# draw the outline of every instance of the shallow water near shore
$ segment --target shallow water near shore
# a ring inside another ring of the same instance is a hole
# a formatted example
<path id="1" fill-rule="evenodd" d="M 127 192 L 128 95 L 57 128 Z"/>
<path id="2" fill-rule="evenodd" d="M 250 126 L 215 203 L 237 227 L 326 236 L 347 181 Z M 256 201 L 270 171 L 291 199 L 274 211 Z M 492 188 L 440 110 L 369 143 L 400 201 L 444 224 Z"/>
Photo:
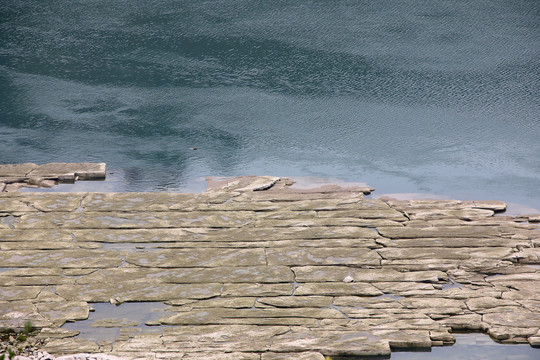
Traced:
<path id="1" fill-rule="evenodd" d="M 403 349 L 403 351 L 392 352 L 391 357 L 341 357 L 331 358 L 334 360 L 380 360 L 384 359 L 399 360 L 460 360 L 464 359 L 485 360 L 490 360 L 494 359 L 501 360 L 536 360 L 540 351 L 525 344 L 521 345 L 505 345 L 495 342 L 487 335 L 480 333 L 455 333 L 456 342 L 453 346 L 435 347 L 428 350 L 422 349 L 415 351 L 411 349 Z"/>
<path id="2" fill-rule="evenodd" d="M 265 3 L 250 1 L 119 1 L 112 3 L 101 0 L 40 2 L 32 1 L 9 1 L 0 6 L 2 17 L 0 45 L 0 151 L 2 163 L 39 162 L 106 162 L 118 178 L 117 191 L 182 191 L 195 179 L 205 176 L 267 175 L 336 177 L 349 181 L 363 181 L 377 188 L 377 193 L 435 193 L 457 199 L 496 199 L 540 209 L 540 110 L 539 105 L 540 4 L 535 0 L 475 2 L 457 2 L 408 0 L 390 4 L 363 2 L 276 1 Z"/>
<path id="3" fill-rule="evenodd" d="M 93 310 L 87 320 L 68 323 L 64 324 L 63 329 L 80 332 L 79 337 L 100 343 L 105 342 L 112 342 L 122 334 L 132 334 L 142 331 L 146 333 L 162 333 L 163 326 L 146 326 L 154 321 L 167 314 L 170 307 L 162 303 L 156 302 L 136 302 L 117 305 L 106 303 L 96 303 L 90 304 Z M 531 347 L 527 344 L 505 345 L 493 341 L 488 335 L 480 333 L 455 333 L 456 342 L 453 346 L 435 347 L 428 349 L 402 349 L 393 351 L 390 357 L 332 357 L 333 360 L 365 360 L 369 359 L 376 360 L 390 359 L 395 360 L 444 360 L 460 360 L 464 359 L 485 360 L 491 359 L 504 360 L 537 360 L 540 349 Z"/>
<path id="4" fill-rule="evenodd" d="M 87 320 L 66 323 L 62 328 L 66 330 L 76 331 L 80 332 L 79 336 L 99 343 L 103 341 L 112 342 L 122 333 L 121 328 L 125 332 L 135 333 L 144 329 L 145 333 L 152 332 L 161 332 L 162 327 L 156 327 L 146 326 L 145 323 L 156 320 L 166 315 L 168 306 L 162 303 L 154 302 L 136 302 L 117 305 L 113 305 L 109 303 L 96 303 L 90 304 L 93 310 L 90 314 Z"/>

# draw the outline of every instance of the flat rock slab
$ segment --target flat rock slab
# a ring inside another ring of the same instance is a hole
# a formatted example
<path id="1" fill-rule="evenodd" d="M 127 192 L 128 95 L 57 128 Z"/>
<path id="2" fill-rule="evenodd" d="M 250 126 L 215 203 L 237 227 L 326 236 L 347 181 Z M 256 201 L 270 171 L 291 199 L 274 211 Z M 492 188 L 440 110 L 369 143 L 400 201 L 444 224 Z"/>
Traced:
<path id="1" fill-rule="evenodd" d="M 14 164 L 0 165 L 0 192 L 16 192 L 22 187 L 51 187 L 61 182 L 73 182 L 77 180 L 103 180 L 106 176 L 106 163 L 52 163 L 40 165 L 32 163 L 26 163 L 24 164 Z"/>
<path id="2" fill-rule="evenodd" d="M 499 342 L 540 344 L 540 265 L 538 215 L 515 217 L 498 215 L 507 205 L 497 201 L 365 199 L 364 194 L 374 190 L 366 186 L 343 188 L 327 185 L 316 189 L 294 188 L 291 179 L 251 176 L 232 179 L 210 179 L 209 191 L 201 194 L 137 193 L 0 193 L 0 329 L 21 328 L 28 319 L 41 330 L 39 338 L 44 340 L 43 350 L 58 356 L 80 352 L 97 353 L 96 358 L 149 359 L 323 359 L 327 356 L 389 355 L 393 349 L 451 345 L 454 341 L 452 330 L 484 331 Z M 0 165 L 0 179 L 48 179 L 57 176 L 88 178 L 104 176 L 105 164 Z M 65 328 L 70 321 L 81 325 L 81 333 Z M 136 313 L 125 314 L 131 303 L 142 305 Z M 98 339 L 100 331 L 113 331 L 107 339 Z M 101 314 L 105 302 L 111 304 L 109 312 Z M 156 313 L 157 304 L 166 309 Z"/>

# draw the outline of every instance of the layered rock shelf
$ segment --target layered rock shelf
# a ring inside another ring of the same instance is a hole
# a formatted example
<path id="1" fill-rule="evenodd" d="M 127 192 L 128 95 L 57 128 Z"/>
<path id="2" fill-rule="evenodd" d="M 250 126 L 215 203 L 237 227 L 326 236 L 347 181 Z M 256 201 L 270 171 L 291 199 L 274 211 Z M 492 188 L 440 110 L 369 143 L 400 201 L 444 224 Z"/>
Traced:
<path id="1" fill-rule="evenodd" d="M 19 164 L 0 165 L 0 192 L 16 192 L 22 187 L 38 187 L 49 188 L 61 183 L 72 183 L 78 180 L 103 180 L 106 176 L 106 163 L 52 163 L 40 165 L 32 163 Z"/>
<path id="2" fill-rule="evenodd" d="M 399 200 L 366 198 L 370 187 L 295 189 L 289 179 L 269 177 L 248 177 L 211 182 L 208 192 L 198 194 L 164 193 L 0 193 L 0 329 L 21 328 L 28 319 L 40 330 L 44 350 L 52 354 L 99 353 L 130 359 L 322 359 L 326 356 L 389 355 L 393 349 L 444 346 L 454 344 L 453 330 L 483 331 L 499 342 L 540 345 L 540 236 L 538 215 L 508 217 L 501 213 L 507 205 L 498 201 Z M 158 315 L 141 321 L 115 317 L 97 320 L 91 326 L 98 329 L 116 329 L 115 334 L 99 341 L 69 329 L 69 323 L 81 321 L 100 312 L 104 303 L 116 304 L 117 308 L 142 303 L 159 306 Z"/>

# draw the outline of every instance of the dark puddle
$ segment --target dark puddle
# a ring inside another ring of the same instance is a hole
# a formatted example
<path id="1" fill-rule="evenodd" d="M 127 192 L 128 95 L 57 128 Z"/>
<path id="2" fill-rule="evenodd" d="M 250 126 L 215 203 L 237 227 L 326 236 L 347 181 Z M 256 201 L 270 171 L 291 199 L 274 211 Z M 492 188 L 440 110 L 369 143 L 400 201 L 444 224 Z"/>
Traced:
<path id="1" fill-rule="evenodd" d="M 389 298 L 396 300 L 400 300 L 406 298 L 403 296 L 399 296 L 391 294 L 384 294 L 382 295 L 373 297 L 374 299 Z"/>
<path id="2" fill-rule="evenodd" d="M 527 344 L 520 344 L 514 345 L 497 343 L 491 339 L 488 335 L 480 333 L 454 333 L 457 342 L 451 346 L 437 347 L 417 349 L 393 349 L 391 356 L 368 357 L 364 356 L 356 357 L 344 357 L 332 356 L 331 360 L 381 360 L 385 359 L 400 360 L 502 360 L 535 360 L 540 359 L 540 349 L 531 347 Z"/>
<path id="3" fill-rule="evenodd" d="M 160 302 L 134 302 L 132 303 L 124 303 L 120 305 L 113 305 L 109 303 L 93 303 L 89 304 L 92 310 L 87 320 L 66 323 L 62 328 L 68 330 L 75 331 L 79 331 L 79 337 L 97 342 L 104 341 L 112 341 L 117 338 L 120 334 L 121 329 L 129 328 L 135 331 L 142 331 L 145 333 L 161 333 L 162 326 L 150 326 L 145 324 L 152 324 L 162 317 L 168 315 L 171 307 Z"/>
<path id="4" fill-rule="evenodd" d="M 10 229 L 14 229 L 16 224 L 19 222 L 19 218 L 12 215 L 7 215 L 5 216 L 1 216 L 0 219 L 0 224 L 7 225 Z"/>
<path id="5" fill-rule="evenodd" d="M 446 290 L 454 288 L 460 288 L 464 286 L 464 284 L 456 282 L 450 281 L 449 283 L 442 285 L 442 290 Z"/>

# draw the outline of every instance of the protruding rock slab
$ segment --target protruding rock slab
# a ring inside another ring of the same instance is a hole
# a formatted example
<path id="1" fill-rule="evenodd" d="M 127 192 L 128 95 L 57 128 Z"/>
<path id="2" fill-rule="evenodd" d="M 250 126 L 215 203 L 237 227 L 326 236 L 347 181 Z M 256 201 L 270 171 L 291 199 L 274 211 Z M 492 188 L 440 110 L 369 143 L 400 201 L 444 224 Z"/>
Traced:
<path id="1" fill-rule="evenodd" d="M 29 163 L 17 164 L 0 165 L 0 192 L 13 192 L 24 186 L 51 188 L 59 182 L 73 182 L 77 180 L 103 180 L 106 176 L 106 163 L 52 163 L 40 165 Z"/>
<path id="2" fill-rule="evenodd" d="M 0 178 L 10 178 L 8 177 L 17 178 L 25 178 L 32 171 L 39 167 L 38 165 L 33 163 L 25 163 L 21 164 L 12 164 L 0 165 Z"/>
<path id="3" fill-rule="evenodd" d="M 104 179 L 106 176 L 106 163 L 51 163 L 49 164 L 39 165 L 26 175 L 28 178 L 34 178 L 71 179 L 87 180 Z"/>
<path id="4" fill-rule="evenodd" d="M 249 191 L 259 191 L 266 190 L 275 185 L 280 178 L 279 177 L 263 176 L 243 176 L 245 177 L 225 178 L 207 177 L 208 187 L 207 192 L 220 191 L 236 191 L 240 192 Z"/>
<path id="5" fill-rule="evenodd" d="M 369 332 L 325 331 L 318 330 L 304 331 L 299 330 L 280 335 L 274 337 L 270 350 L 275 352 L 300 351 L 315 351 L 332 356 L 333 355 L 346 356 L 365 356 L 390 355 L 390 347 L 388 341 L 378 337 Z"/>

